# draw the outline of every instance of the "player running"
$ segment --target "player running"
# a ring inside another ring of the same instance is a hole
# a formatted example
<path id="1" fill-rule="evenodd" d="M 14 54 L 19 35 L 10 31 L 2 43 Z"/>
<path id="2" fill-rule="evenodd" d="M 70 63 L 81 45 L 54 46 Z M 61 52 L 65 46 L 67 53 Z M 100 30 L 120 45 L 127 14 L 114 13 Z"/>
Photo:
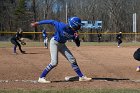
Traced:
<path id="1" fill-rule="evenodd" d="M 11 38 L 11 40 L 10 40 L 12 44 L 14 44 L 13 52 L 14 54 L 17 54 L 16 49 L 17 47 L 18 46 L 21 53 L 23 54 L 25 54 L 25 51 L 24 51 L 21 49 L 21 46 L 20 43 L 24 45 L 24 44 L 26 44 L 26 43 L 22 42 L 22 40 L 23 38 L 22 38 L 22 33 L 24 32 L 22 30 L 21 28 L 18 29 L 16 35 L 15 35 Z M 20 43 L 19 42 L 20 42 Z"/>
<path id="2" fill-rule="evenodd" d="M 81 19 L 77 17 L 73 17 L 68 20 L 68 24 L 65 24 L 65 23 L 54 20 L 43 20 L 38 22 L 32 23 L 30 24 L 33 26 L 35 26 L 45 24 L 50 24 L 54 26 L 55 28 L 55 32 L 53 36 L 50 41 L 50 47 L 51 61 L 49 65 L 48 63 L 48 65 L 44 70 L 40 76 L 38 80 L 38 82 L 43 83 L 50 83 L 50 81 L 47 81 L 45 78 L 48 73 L 56 66 L 57 66 L 58 62 L 58 51 L 69 61 L 73 69 L 77 74 L 79 77 L 79 81 L 88 81 L 92 80 L 92 78 L 88 78 L 85 76 L 84 75 L 81 71 L 76 61 L 76 60 L 70 51 L 65 44 L 67 41 L 68 40 L 74 40 L 76 44 L 79 48 L 80 44 L 80 42 L 77 31 L 81 28 Z"/>

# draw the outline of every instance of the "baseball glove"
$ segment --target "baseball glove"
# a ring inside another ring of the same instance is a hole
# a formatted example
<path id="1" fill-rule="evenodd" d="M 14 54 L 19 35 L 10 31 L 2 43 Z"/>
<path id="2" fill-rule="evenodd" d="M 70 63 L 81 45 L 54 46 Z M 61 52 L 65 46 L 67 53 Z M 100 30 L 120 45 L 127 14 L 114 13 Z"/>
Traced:
<path id="1" fill-rule="evenodd" d="M 133 56 L 135 60 L 140 61 L 140 48 L 139 48 L 134 52 Z"/>
<path id="2" fill-rule="evenodd" d="M 23 45 L 26 45 L 26 43 L 21 41 L 22 46 Z"/>
<path id="3" fill-rule="evenodd" d="M 25 40 L 24 42 L 24 38 L 21 38 L 20 41 L 22 45 L 26 45 Z"/>

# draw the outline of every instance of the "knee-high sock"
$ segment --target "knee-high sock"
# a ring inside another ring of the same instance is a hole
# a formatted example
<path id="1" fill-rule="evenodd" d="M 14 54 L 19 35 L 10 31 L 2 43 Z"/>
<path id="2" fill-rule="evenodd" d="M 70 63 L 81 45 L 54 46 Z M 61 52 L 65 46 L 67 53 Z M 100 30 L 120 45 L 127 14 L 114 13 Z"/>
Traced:
<path id="1" fill-rule="evenodd" d="M 72 67 L 79 77 L 82 77 L 83 75 L 83 74 L 80 69 L 78 65 L 76 64 L 78 63 L 74 63 L 70 65 L 72 65 Z"/>
<path id="2" fill-rule="evenodd" d="M 18 46 L 14 46 L 14 53 L 16 53 L 16 47 Z"/>
<path id="3" fill-rule="evenodd" d="M 41 75 L 40 78 L 45 77 L 46 77 L 46 76 L 53 67 L 50 63 L 44 70 Z"/>

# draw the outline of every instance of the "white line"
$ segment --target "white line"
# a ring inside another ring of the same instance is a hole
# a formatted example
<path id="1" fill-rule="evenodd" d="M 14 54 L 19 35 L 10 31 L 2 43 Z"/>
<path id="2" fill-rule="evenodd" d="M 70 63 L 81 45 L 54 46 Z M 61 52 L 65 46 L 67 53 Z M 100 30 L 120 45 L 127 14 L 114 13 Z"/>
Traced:
<path id="1" fill-rule="evenodd" d="M 33 83 L 37 83 L 37 80 L 0 80 L 0 83 L 4 83 L 13 82 L 26 82 Z"/>
<path id="2" fill-rule="evenodd" d="M 36 80 L 0 80 L 0 83 L 7 83 L 14 82 L 18 82 L 31 83 L 38 83 L 38 81 Z M 140 83 L 140 80 L 126 80 L 130 82 Z M 108 81 L 106 80 L 99 80 L 102 81 Z M 96 81 L 96 80 L 95 79 L 95 81 Z M 120 81 L 121 81 L 121 80 L 120 79 Z M 113 82 L 113 81 L 112 80 L 112 82 Z"/>

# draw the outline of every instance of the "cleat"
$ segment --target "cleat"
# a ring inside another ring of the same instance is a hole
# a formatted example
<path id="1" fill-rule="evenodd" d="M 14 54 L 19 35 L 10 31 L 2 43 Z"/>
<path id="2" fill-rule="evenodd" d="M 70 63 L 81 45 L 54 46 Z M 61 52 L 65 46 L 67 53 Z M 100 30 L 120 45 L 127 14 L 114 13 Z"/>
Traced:
<path id="1" fill-rule="evenodd" d="M 44 47 L 47 49 L 48 49 L 48 47 Z"/>
<path id="2" fill-rule="evenodd" d="M 15 55 L 19 53 L 15 52 L 13 54 Z"/>
<path id="3" fill-rule="evenodd" d="M 79 77 L 79 81 L 91 81 L 92 79 L 93 78 L 88 78 L 85 76 L 81 76 L 83 77 Z"/>
<path id="4" fill-rule="evenodd" d="M 25 54 L 25 51 L 21 51 L 22 54 Z"/>
<path id="5" fill-rule="evenodd" d="M 140 72 L 140 67 L 139 65 L 136 69 L 137 72 Z"/>
<path id="6" fill-rule="evenodd" d="M 51 83 L 51 81 L 44 80 L 46 79 L 44 78 L 39 78 L 38 81 L 40 83 Z"/>

